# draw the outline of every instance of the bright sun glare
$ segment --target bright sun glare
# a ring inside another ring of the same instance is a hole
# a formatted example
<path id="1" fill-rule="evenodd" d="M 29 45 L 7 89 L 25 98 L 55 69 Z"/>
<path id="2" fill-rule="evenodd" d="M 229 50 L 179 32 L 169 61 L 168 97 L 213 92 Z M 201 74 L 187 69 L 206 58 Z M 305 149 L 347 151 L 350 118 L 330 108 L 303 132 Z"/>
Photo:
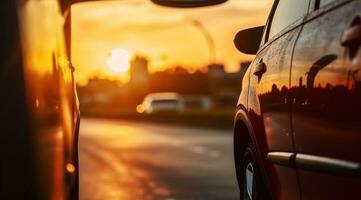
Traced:
<path id="1" fill-rule="evenodd" d="M 123 73 L 127 71 L 130 67 L 130 61 L 131 57 L 130 53 L 125 50 L 121 49 L 117 48 L 119 49 L 113 49 L 110 56 L 108 56 L 106 61 L 109 68 L 114 71 L 116 72 Z"/>

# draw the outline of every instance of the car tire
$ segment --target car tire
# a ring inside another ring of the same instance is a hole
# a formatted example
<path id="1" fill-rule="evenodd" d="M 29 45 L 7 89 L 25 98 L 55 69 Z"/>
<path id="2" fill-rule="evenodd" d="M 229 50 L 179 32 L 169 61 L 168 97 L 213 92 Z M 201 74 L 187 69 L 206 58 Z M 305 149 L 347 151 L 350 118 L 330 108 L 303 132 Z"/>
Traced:
<path id="1" fill-rule="evenodd" d="M 257 161 L 256 152 L 256 148 L 254 144 L 250 143 L 246 149 L 243 155 L 240 168 L 239 177 L 240 199 L 247 200 L 261 200 L 270 199 L 270 195 L 268 193 L 266 189 L 265 181 L 264 181 L 261 173 L 260 166 Z"/>

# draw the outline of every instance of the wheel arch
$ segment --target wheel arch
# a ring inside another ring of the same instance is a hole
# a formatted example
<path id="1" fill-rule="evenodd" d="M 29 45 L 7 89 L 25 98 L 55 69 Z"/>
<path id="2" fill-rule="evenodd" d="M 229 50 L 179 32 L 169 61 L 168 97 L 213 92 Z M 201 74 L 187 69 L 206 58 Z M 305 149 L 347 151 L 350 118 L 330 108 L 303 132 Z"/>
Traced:
<path id="1" fill-rule="evenodd" d="M 239 106 L 236 112 L 234 122 L 234 157 L 235 167 L 238 185 L 240 186 L 240 180 L 241 165 L 243 154 L 246 150 L 249 143 L 253 142 L 256 148 L 256 152 L 257 157 L 256 161 L 260 164 L 260 169 L 261 175 L 266 184 L 265 188 L 268 194 L 267 199 L 272 199 L 272 191 L 266 174 L 267 174 L 265 169 L 260 158 L 260 154 L 253 127 L 245 108 L 243 106 Z"/>
<path id="2" fill-rule="evenodd" d="M 253 130 L 244 107 L 241 107 L 237 109 L 237 110 L 234 121 L 233 145 L 234 157 L 235 167 L 237 178 L 238 183 L 240 183 L 240 177 L 239 173 L 241 170 L 240 168 L 242 160 L 241 159 L 246 149 L 249 144 L 250 143 L 254 141 Z"/>

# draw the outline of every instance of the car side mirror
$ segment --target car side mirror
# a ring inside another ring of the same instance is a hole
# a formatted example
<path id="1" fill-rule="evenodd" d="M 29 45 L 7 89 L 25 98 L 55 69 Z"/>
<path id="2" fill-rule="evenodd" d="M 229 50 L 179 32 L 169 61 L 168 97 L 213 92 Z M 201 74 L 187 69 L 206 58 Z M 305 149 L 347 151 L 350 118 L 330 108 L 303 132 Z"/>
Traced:
<path id="1" fill-rule="evenodd" d="M 201 7 L 215 5 L 223 3 L 227 1 L 228 0 L 150 0 L 154 3 L 163 6 L 171 7 L 184 8 L 188 8 Z"/>
<path id="2" fill-rule="evenodd" d="M 228 0 L 150 0 L 154 3 L 159 5 L 168 7 L 185 8 L 189 8 L 202 7 L 215 5 L 223 3 L 227 1 Z M 61 3 L 61 7 L 63 12 L 71 6 L 72 4 L 86 2 L 95 1 L 97 0 L 62 0 Z"/>
<path id="3" fill-rule="evenodd" d="M 259 27 L 255 27 L 243 30 L 237 33 L 234 39 L 234 43 L 237 49 L 241 52 L 247 54 L 255 55 L 257 52 L 259 48 L 262 37 L 264 26 L 257 26 Z"/>

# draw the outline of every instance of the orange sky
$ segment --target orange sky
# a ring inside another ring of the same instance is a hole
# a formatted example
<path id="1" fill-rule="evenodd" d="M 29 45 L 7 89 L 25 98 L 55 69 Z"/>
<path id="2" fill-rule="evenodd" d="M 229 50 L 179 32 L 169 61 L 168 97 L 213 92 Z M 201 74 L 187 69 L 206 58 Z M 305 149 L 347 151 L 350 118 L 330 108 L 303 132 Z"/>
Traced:
<path id="1" fill-rule="evenodd" d="M 194 68 L 204 67 L 210 60 L 207 42 L 202 32 L 192 24 L 192 20 L 199 20 L 210 33 L 215 42 L 217 62 L 225 63 L 227 70 L 234 71 L 238 69 L 240 60 L 248 60 L 252 58 L 238 52 L 233 45 L 233 36 L 241 29 L 264 24 L 273 0 L 230 0 L 224 4 L 205 8 L 187 9 L 180 9 L 160 7 L 145 0 L 120 0 L 118 1 L 95 2 L 78 4 L 72 7 L 72 59 L 77 71 L 77 79 L 79 83 L 84 84 L 88 78 L 95 75 L 112 79 L 127 80 L 128 74 L 114 71 L 108 67 L 106 61 L 113 49 L 124 49 L 132 55 L 139 54 L 147 56 L 150 62 L 150 72 L 155 71 L 178 65 Z"/>

